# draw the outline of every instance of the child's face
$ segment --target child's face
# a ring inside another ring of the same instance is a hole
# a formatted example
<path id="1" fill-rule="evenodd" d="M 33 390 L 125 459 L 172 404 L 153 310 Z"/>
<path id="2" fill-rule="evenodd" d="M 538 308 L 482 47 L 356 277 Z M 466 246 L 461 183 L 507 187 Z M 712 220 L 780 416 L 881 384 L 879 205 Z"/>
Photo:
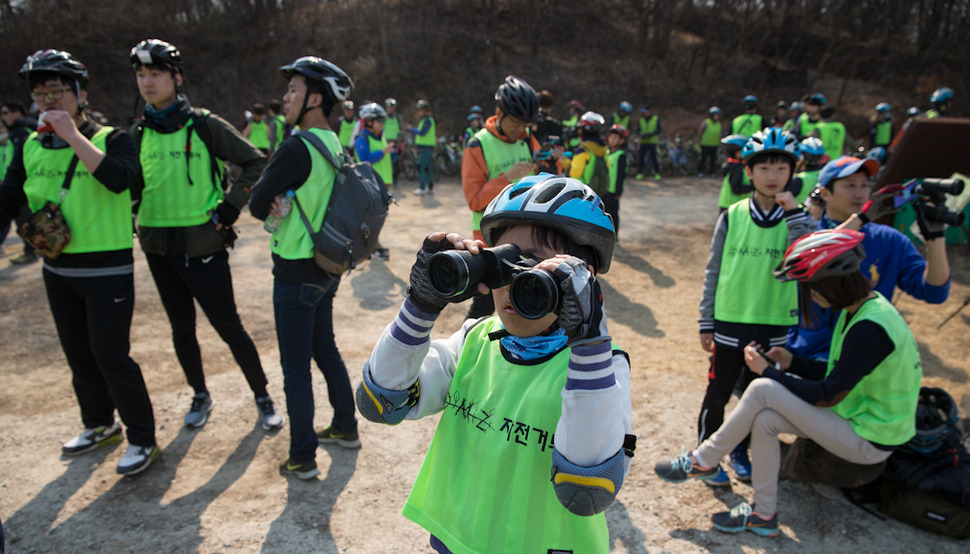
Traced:
<path id="1" fill-rule="evenodd" d="M 790 163 L 785 161 L 770 162 L 759 162 L 747 167 L 746 170 L 756 191 L 767 197 L 773 197 L 777 194 L 785 190 L 792 173 L 792 167 Z"/>
<path id="2" fill-rule="evenodd" d="M 509 286 L 491 290 L 496 310 L 505 328 L 510 334 L 521 337 L 535 336 L 550 327 L 557 318 L 556 314 L 549 314 L 537 320 L 526 319 L 515 312 L 511 305 L 509 297 Z M 497 241 L 497 245 L 513 243 L 520 247 L 524 253 L 530 253 L 542 260 L 545 260 L 566 252 L 558 252 L 543 245 L 536 244 L 532 236 L 533 230 L 533 225 L 520 225 L 509 228 Z"/>
<path id="3" fill-rule="evenodd" d="M 608 143 L 611 148 L 614 148 L 622 143 L 622 138 L 619 134 L 615 133 L 610 133 L 608 136 Z"/>

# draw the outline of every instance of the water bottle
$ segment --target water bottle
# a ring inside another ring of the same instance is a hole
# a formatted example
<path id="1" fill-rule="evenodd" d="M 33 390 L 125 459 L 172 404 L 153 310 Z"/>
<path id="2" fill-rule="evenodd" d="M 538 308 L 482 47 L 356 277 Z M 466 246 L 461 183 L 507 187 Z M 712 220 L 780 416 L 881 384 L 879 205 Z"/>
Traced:
<path id="1" fill-rule="evenodd" d="M 272 233 L 278 231 L 281 227 L 285 218 L 292 209 L 292 200 L 295 196 L 295 192 L 289 189 L 280 200 L 282 216 L 278 217 L 272 214 L 268 215 L 264 223 L 264 228 L 267 232 Z"/>

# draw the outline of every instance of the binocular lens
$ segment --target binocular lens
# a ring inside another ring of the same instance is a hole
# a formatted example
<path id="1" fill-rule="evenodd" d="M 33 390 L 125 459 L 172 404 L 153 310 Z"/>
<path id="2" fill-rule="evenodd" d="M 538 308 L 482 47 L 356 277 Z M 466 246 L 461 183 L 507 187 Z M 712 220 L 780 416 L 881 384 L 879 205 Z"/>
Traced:
<path id="1" fill-rule="evenodd" d="M 468 287 L 470 280 L 470 269 L 465 259 L 456 252 L 444 252 L 433 255 L 428 264 L 428 275 L 430 283 L 435 292 L 444 297 L 455 296 L 464 292 Z"/>
<path id="2" fill-rule="evenodd" d="M 518 314 L 527 319 L 539 319 L 550 313 L 559 311 L 559 291 L 558 286 L 551 274 L 542 270 L 529 270 L 516 275 L 511 284 L 509 292 L 510 300 L 513 308 Z"/>

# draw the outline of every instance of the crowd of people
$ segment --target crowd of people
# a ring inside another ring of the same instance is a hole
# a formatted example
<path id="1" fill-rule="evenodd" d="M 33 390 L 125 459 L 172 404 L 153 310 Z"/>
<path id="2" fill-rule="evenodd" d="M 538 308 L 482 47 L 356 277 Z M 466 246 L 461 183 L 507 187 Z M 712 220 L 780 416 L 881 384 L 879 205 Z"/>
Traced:
<path id="1" fill-rule="evenodd" d="M 285 421 L 267 391 L 265 369 L 235 307 L 228 250 L 236 239 L 233 226 L 244 207 L 267 224 L 274 279 L 272 298 L 291 441 L 279 472 L 302 479 L 315 479 L 318 443 L 360 448 L 356 414 L 387 425 L 441 413 L 423 465 L 405 504 L 404 515 L 427 530 L 437 552 L 542 551 L 607 552 L 609 541 L 604 512 L 622 487 L 637 444 L 632 419 L 629 357 L 611 338 L 598 277 L 608 271 L 619 236 L 620 200 L 628 174 L 660 176 L 655 152 L 662 123 L 647 104 L 636 119 L 626 100 L 608 118 L 572 100 L 565 121 L 552 117 L 553 96 L 510 74 L 494 90 L 494 113 L 475 105 L 467 115 L 461 177 L 471 233 L 434 231 L 419 246 L 401 309 L 378 338 L 355 393 L 334 337 L 333 301 L 341 278 L 317 265 L 311 233 L 323 224 L 338 168 L 328 160 L 346 154 L 371 165 L 387 187 L 394 186 L 395 144 L 407 128 L 419 151 L 419 197 L 435 193 L 432 158 L 438 134 L 429 101 L 417 100 L 415 126 L 405 126 L 396 115 L 397 101 L 352 103 L 352 77 L 330 61 L 306 55 L 279 68 L 287 88 L 282 100 L 253 105 L 242 131 L 208 109 L 194 108 L 182 91 L 187 67 L 176 45 L 150 38 L 133 46 L 128 57 L 145 111 L 128 131 L 101 123 L 88 111 L 88 69 L 70 52 L 43 49 L 28 57 L 21 70 L 42 121 L 30 121 L 21 103 L 3 103 L 6 173 L 0 188 L 0 229 L 44 211 L 62 213 L 71 237 L 55 252 L 42 243 L 44 285 L 80 408 L 82 432 L 62 445 L 63 456 L 75 456 L 128 439 L 117 473 L 140 474 L 159 456 L 152 405 L 139 365 L 128 353 L 134 303 L 134 239 L 137 235 L 170 323 L 175 352 L 194 395 L 183 422 L 192 430 L 205 425 L 216 403 L 206 384 L 196 332 L 196 303 L 229 347 L 251 390 L 263 430 L 278 431 Z M 951 278 L 941 223 L 917 206 L 917 222 L 926 247 L 925 259 L 904 235 L 874 221 L 894 212 L 893 191 L 869 192 L 881 158 L 844 156 L 845 132 L 819 92 L 789 106 L 782 102 L 766 124 L 753 94 L 742 99 L 743 112 L 723 127 L 720 108 L 712 107 L 700 128 L 703 174 L 714 174 L 717 148 L 728 154 L 699 312 L 700 345 L 710 356 L 707 391 L 698 411 L 698 446 L 654 469 L 667 482 L 698 479 L 716 487 L 731 482 L 721 460 L 728 455 L 736 479 L 753 482 L 754 500 L 711 518 L 722 531 L 777 536 L 778 434 L 788 433 L 811 438 L 844 460 L 862 464 L 880 463 L 912 436 L 921 369 L 914 337 L 890 302 L 896 287 L 930 303 L 945 301 Z M 485 273 L 452 292 L 442 291 L 431 262 L 441 256 Z M 323 373 L 333 414 L 327 427 L 315 431 L 311 359 Z M 892 152 L 891 108 L 883 102 L 875 110 L 869 151 Z M 443 307 L 470 300 L 465 322 L 445 339 L 429 340 Z M 532 317 L 519 302 L 534 301 L 550 289 L 559 300 Z M 926 117 L 946 114 L 953 92 L 940 88 Z M 638 143 L 637 168 L 627 167 L 626 142 Z M 724 416 L 733 391 L 743 391 L 737 408 Z M 378 244 L 373 259 L 388 260 L 388 250 Z M 226 163 L 239 169 L 229 180 Z"/>

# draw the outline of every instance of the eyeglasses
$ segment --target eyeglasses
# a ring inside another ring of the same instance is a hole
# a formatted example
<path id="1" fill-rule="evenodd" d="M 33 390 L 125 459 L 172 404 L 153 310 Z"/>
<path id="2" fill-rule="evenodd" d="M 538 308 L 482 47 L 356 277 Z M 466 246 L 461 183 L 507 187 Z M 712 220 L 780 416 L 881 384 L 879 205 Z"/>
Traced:
<path id="1" fill-rule="evenodd" d="M 37 91 L 31 92 L 30 96 L 35 102 L 39 102 L 45 99 L 55 100 L 60 100 L 65 92 L 71 91 L 73 89 L 66 88 L 48 91 Z"/>

